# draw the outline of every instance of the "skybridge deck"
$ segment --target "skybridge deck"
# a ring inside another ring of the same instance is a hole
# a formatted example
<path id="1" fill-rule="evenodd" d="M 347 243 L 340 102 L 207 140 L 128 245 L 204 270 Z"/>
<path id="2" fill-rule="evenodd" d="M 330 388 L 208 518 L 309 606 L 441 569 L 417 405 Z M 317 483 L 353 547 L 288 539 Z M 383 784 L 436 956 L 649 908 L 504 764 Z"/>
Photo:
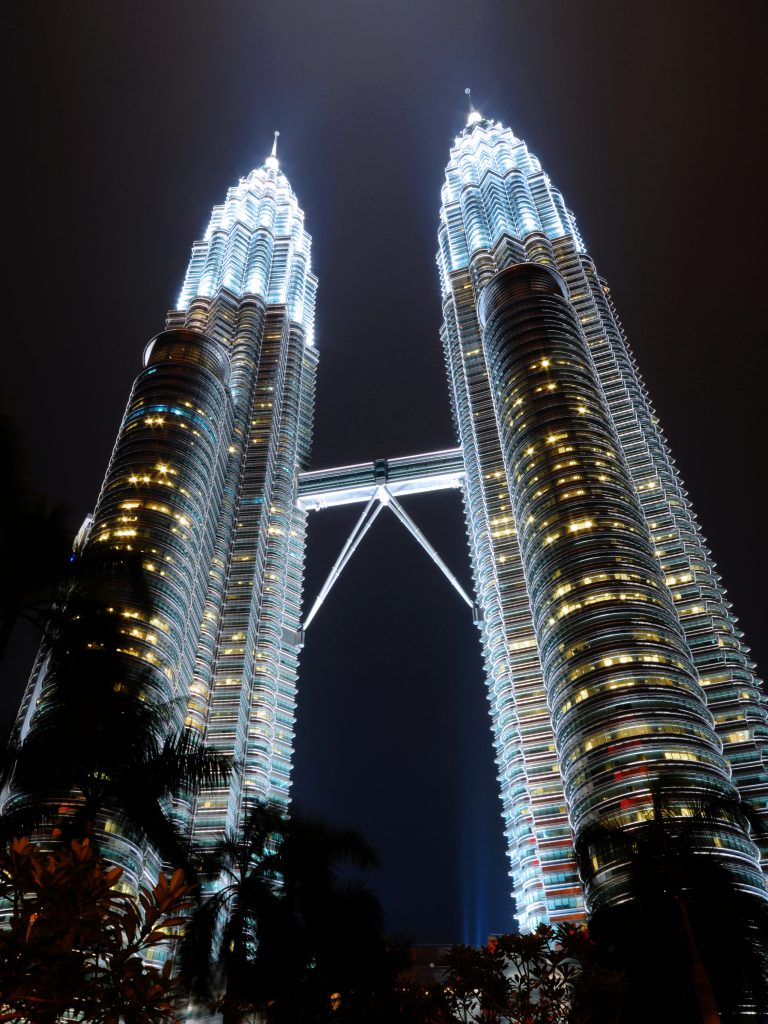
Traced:
<path id="1" fill-rule="evenodd" d="M 403 497 L 412 494 L 462 487 L 465 474 L 463 459 L 459 447 L 441 451 L 391 459 L 380 459 L 365 463 L 300 473 L 298 480 L 298 505 L 308 511 L 349 504 L 369 502 L 383 486 L 392 497 Z"/>

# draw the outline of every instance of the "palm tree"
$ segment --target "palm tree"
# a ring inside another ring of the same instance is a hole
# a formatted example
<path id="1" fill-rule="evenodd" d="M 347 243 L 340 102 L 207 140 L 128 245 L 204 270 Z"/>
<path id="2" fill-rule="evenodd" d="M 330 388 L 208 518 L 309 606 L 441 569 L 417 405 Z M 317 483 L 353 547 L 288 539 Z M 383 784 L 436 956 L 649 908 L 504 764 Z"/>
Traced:
<path id="1" fill-rule="evenodd" d="M 271 857 L 271 849 L 279 840 L 285 825 L 285 818 L 272 806 L 259 804 L 246 814 L 240 835 L 228 833 L 202 858 L 202 875 L 211 893 L 196 910 L 188 926 L 182 953 L 182 970 L 194 998 L 209 1000 L 213 989 L 225 984 L 220 1002 L 223 1024 L 237 1024 L 255 1001 L 251 989 L 252 965 L 257 945 L 258 922 L 269 912 L 275 899 L 278 881 L 263 864 Z"/>
<path id="2" fill-rule="evenodd" d="M 344 874 L 345 866 L 363 870 L 376 864 L 371 847 L 353 830 L 333 827 L 297 814 L 287 818 L 271 805 L 257 804 L 248 809 L 239 836 L 227 835 L 208 858 L 206 875 L 215 882 L 213 894 L 199 907 L 189 928 L 182 966 L 195 995 L 205 997 L 218 981 L 223 1024 L 239 1024 L 247 1013 L 260 1008 L 272 1022 L 322 1020 L 343 1008 L 341 1020 L 354 1003 L 394 985 L 394 976 L 400 964 L 384 940 L 382 914 L 377 901 L 364 885 Z M 219 978 L 211 978 L 210 962 L 219 963 Z"/>
<path id="3" fill-rule="evenodd" d="M 29 833 L 44 824 L 67 839 L 89 837 L 92 843 L 99 843 L 94 828 L 98 814 L 107 814 L 137 839 L 148 839 L 164 859 L 192 871 L 186 844 L 167 812 L 173 797 L 223 782 L 232 768 L 226 758 L 207 749 L 197 737 L 175 726 L 175 708 L 151 698 L 152 682 L 147 665 L 124 651 L 121 620 L 112 607 L 115 592 L 139 606 L 149 608 L 139 557 L 123 552 L 86 552 L 75 561 L 72 575 L 53 613 L 45 635 L 48 663 L 39 707 L 26 734 L 14 733 L 0 768 L 0 786 L 9 787 L 12 794 L 0 822 L 0 839 Z"/>
<path id="4" fill-rule="evenodd" d="M 575 847 L 582 877 L 588 880 L 596 864 L 627 863 L 630 877 L 631 897 L 619 905 L 598 907 L 590 917 L 590 933 L 609 964 L 625 970 L 631 978 L 631 995 L 625 1010 L 627 1022 L 646 1020 L 711 1024 L 740 1019 L 744 1012 L 760 1015 L 768 1008 L 768 900 L 740 887 L 733 872 L 702 851 L 702 838 L 727 821 L 738 825 L 745 834 L 759 827 L 759 821 L 744 802 L 704 791 L 687 816 L 682 817 L 666 795 L 675 791 L 668 781 L 653 788 L 653 812 L 649 819 L 631 830 L 609 822 L 583 833 Z"/>
<path id="5" fill-rule="evenodd" d="M 72 548 L 72 531 L 70 527 L 68 510 L 62 505 L 50 505 L 27 477 L 23 447 L 15 426 L 4 416 L 0 416 L 0 451 L 4 496 L 0 508 L 0 557 L 3 569 L 0 579 L 0 660 L 4 655 L 16 624 L 21 620 L 29 621 L 42 630 L 52 601 L 67 568 Z"/>

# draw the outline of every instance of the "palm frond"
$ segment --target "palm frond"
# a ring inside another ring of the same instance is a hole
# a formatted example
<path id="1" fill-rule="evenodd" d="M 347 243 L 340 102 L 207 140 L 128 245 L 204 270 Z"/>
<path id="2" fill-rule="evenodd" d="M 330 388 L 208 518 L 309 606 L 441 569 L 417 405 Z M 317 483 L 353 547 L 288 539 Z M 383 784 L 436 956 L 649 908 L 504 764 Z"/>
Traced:
<path id="1" fill-rule="evenodd" d="M 201 790 L 226 785 L 234 767 L 230 757 L 204 745 L 199 736 L 187 730 L 166 738 L 160 750 L 148 757 L 144 767 L 149 775 L 154 776 L 157 786 L 162 785 L 164 792 L 194 794 Z"/>
<path id="2" fill-rule="evenodd" d="M 215 973 L 214 964 L 217 959 L 215 945 L 218 932 L 231 894 L 223 890 L 211 895 L 195 909 L 187 924 L 180 951 L 179 964 L 180 972 L 185 984 L 193 995 L 200 999 L 207 1000 L 212 999 L 212 985 Z"/>

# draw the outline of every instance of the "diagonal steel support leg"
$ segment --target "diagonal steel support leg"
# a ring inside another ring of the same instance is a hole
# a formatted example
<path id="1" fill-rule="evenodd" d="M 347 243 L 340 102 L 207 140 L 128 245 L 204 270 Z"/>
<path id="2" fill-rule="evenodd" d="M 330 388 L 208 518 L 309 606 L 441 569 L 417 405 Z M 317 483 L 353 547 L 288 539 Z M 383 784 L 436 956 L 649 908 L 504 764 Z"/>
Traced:
<path id="1" fill-rule="evenodd" d="M 474 612 L 474 604 L 472 600 L 415 523 L 410 517 L 402 506 L 389 492 L 384 486 L 378 490 L 385 492 L 380 501 L 387 504 L 398 518 L 442 571 L 448 580 Z"/>
<path id="2" fill-rule="evenodd" d="M 346 542 L 331 571 L 306 618 L 302 627 L 302 632 L 306 631 L 345 566 L 368 530 L 383 507 L 378 494 L 374 494 L 368 502 Z"/>

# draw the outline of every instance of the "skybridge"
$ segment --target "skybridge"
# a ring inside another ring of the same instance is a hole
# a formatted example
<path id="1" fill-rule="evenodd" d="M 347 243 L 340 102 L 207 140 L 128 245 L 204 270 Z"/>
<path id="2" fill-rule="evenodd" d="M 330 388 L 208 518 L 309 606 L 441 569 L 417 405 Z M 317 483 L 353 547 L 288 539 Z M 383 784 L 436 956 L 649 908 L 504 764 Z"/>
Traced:
<path id="1" fill-rule="evenodd" d="M 360 464 L 300 473 L 298 479 L 298 503 L 301 508 L 312 511 L 339 505 L 368 502 L 383 485 L 391 496 L 399 498 L 411 494 L 462 487 L 465 476 L 464 462 L 460 448 L 453 448 L 435 452 L 391 459 L 380 459 Z"/>
<path id="2" fill-rule="evenodd" d="M 308 512 L 350 504 L 364 504 L 363 509 L 307 616 L 302 626 L 302 632 L 306 631 L 346 565 L 381 511 L 387 507 L 417 541 L 472 610 L 475 623 L 479 621 L 478 611 L 473 601 L 402 505 L 399 499 L 410 495 L 464 487 L 465 471 L 461 449 L 455 448 L 423 454 L 299 473 L 297 505 Z"/>

